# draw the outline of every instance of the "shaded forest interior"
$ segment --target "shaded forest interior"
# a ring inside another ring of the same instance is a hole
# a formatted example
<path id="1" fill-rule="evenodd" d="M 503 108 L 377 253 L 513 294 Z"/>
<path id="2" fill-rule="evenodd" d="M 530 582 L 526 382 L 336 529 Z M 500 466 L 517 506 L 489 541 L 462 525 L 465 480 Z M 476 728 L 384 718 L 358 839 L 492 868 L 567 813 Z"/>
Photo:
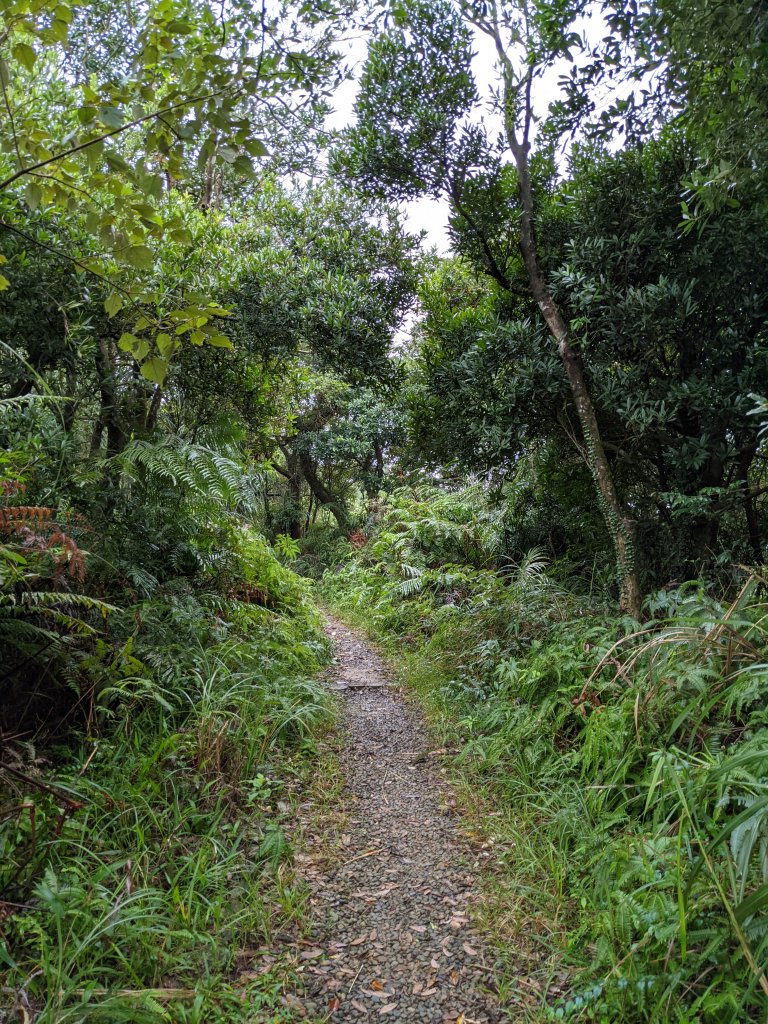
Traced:
<path id="1" fill-rule="evenodd" d="M 406 0 L 255 5 L 241 0 L 6 0 L 0 20 L 0 1021 L 228 1024 L 306 1019 L 286 995 L 302 988 L 296 945 L 311 927 L 310 898 L 296 866 L 307 852 L 296 822 L 309 793 L 338 799 L 333 730 L 340 708 L 320 677 L 331 656 L 321 608 L 329 609 L 377 643 L 424 712 L 465 820 L 499 853 L 487 871 L 480 924 L 499 961 L 490 985 L 507 1020 L 706 1024 L 765 1020 L 768 1009 L 768 161 L 768 11 L 754 0 Z M 409 228 L 409 210 L 428 199 L 447 212 L 450 252 Z M 330 129 L 330 116 L 349 79 L 357 88 L 347 127 Z"/>

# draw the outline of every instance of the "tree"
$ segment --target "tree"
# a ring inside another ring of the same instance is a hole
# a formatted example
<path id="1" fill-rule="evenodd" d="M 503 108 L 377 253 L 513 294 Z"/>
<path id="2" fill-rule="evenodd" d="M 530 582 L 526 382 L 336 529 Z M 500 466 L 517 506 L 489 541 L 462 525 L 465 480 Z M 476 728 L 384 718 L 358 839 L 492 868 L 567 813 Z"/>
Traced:
<path id="1" fill-rule="evenodd" d="M 707 572 L 727 551 L 735 561 L 763 560 L 763 530 L 758 509 L 765 482 L 752 394 L 765 392 L 768 382 L 764 349 L 768 318 L 764 210 L 757 190 L 743 191 L 740 205 L 713 211 L 702 231 L 681 231 L 679 197 L 696 158 L 692 146 L 673 131 L 662 139 L 612 155 L 590 147 L 575 155 L 568 178 L 539 200 L 538 222 L 552 289 L 576 330 L 601 432 L 616 481 L 632 505 L 643 550 L 642 581 L 646 588 Z M 479 273 L 478 260 L 450 260 L 422 284 L 419 295 L 424 313 L 409 388 L 416 432 L 430 461 L 500 476 L 516 474 L 516 464 L 530 452 L 560 450 L 575 433 L 567 402 L 567 389 L 554 352 L 531 342 L 534 331 L 527 305 Z M 457 246 L 472 254 L 472 237 L 467 226 L 457 225 Z"/>
<path id="2" fill-rule="evenodd" d="M 759 189 L 765 203 L 766 134 L 764 128 L 768 111 L 768 76 L 764 56 L 768 32 L 768 14 L 764 5 L 747 0 L 668 0 L 646 3 L 609 0 L 602 6 L 608 32 L 597 46 L 581 42 L 583 60 L 573 64 L 554 114 L 560 131 L 580 131 L 585 137 L 606 139 L 623 133 L 628 143 L 651 139 L 663 125 L 673 125 L 695 144 L 696 156 L 685 184 L 681 212 L 689 228 L 702 225 L 710 215 L 725 205 L 732 207 Z"/>
<path id="3" fill-rule="evenodd" d="M 514 4 L 505 9 L 496 3 L 428 4 L 416 0 L 394 6 L 396 26 L 372 41 L 357 103 L 359 127 L 350 131 L 348 165 L 361 183 L 402 196 L 428 192 L 447 196 L 456 214 L 472 228 L 483 254 L 486 271 L 506 290 L 521 292 L 520 275 L 512 276 L 499 260 L 487 217 L 478 217 L 476 209 L 477 181 L 493 183 L 497 191 L 503 184 L 502 157 L 510 154 L 515 175 L 517 238 L 526 288 L 556 345 L 577 414 L 586 459 L 595 483 L 598 499 L 615 554 L 622 609 L 638 617 L 641 597 L 635 566 L 634 523 L 627 507 L 620 500 L 602 438 L 590 389 L 572 328 L 549 284 L 540 255 L 536 229 L 536 184 L 544 170 L 533 154 L 534 82 L 570 42 L 569 27 L 577 8 Z M 490 37 L 497 52 L 504 145 L 500 151 L 489 145 L 483 128 L 460 120 L 476 102 L 477 94 L 472 74 L 472 26 Z"/>
<path id="4" fill-rule="evenodd" d="M 351 385 L 329 374 L 308 374 L 305 380 L 306 393 L 286 433 L 276 441 L 284 459 L 272 462 L 275 470 L 286 482 L 284 513 L 286 531 L 297 540 L 322 507 L 330 511 L 342 533 L 349 533 L 353 525 L 352 504 L 362 505 L 365 498 L 373 498 L 385 487 L 387 475 L 395 470 L 398 456 L 406 439 L 405 409 L 392 389 L 388 393 L 369 387 Z M 306 491 L 309 495 L 306 504 L 303 499 Z"/>
<path id="5" fill-rule="evenodd" d="M 300 93 L 321 95 L 337 68 L 328 19 L 337 9 L 325 4 L 321 15 L 303 5 L 269 17 L 266 7 L 235 0 L 217 6 L 201 0 L 170 0 L 127 8 L 102 0 L 96 4 L 16 0 L 4 6 L 0 28 L 0 102 L 5 113 L 0 126 L 0 228 L 71 263 L 81 273 L 111 285 L 104 305 L 109 316 L 128 309 L 133 321 L 123 337 L 147 379 L 160 384 L 175 348 L 167 337 L 200 331 L 205 342 L 222 336 L 219 316 L 203 297 L 194 302 L 164 295 L 148 287 L 144 276 L 153 274 L 159 240 L 172 239 L 183 246 L 191 243 L 186 207 L 175 198 L 195 170 L 211 175 L 219 164 L 244 177 L 254 174 L 254 162 L 267 156 L 267 142 L 254 131 L 253 105 L 283 102 Z M 57 245 L 54 236 L 62 220 L 78 228 L 75 247 Z M 95 22 L 96 44 L 90 45 Z"/>

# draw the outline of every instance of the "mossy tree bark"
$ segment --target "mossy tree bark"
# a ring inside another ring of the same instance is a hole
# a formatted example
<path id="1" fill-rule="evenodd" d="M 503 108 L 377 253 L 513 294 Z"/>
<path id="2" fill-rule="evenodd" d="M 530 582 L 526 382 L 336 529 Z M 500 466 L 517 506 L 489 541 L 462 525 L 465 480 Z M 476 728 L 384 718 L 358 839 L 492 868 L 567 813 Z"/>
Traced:
<path id="1" fill-rule="evenodd" d="M 533 120 L 532 87 L 536 65 L 525 64 L 522 70 L 517 68 L 505 47 L 496 0 L 482 6 L 487 13 L 481 17 L 474 6 L 464 8 L 469 20 L 490 37 L 495 45 L 503 78 L 504 124 L 507 143 L 517 170 L 520 204 L 520 249 L 532 294 L 555 342 L 567 377 L 584 440 L 587 462 L 596 486 L 600 508 L 614 548 L 622 611 L 639 619 L 642 597 L 635 565 L 634 523 L 620 500 L 604 447 L 582 360 L 575 346 L 572 331 L 549 287 L 539 260 L 535 226 L 535 207 L 530 168 L 531 130 Z M 527 38 L 528 28 L 525 4 L 520 9 L 518 37 Z"/>

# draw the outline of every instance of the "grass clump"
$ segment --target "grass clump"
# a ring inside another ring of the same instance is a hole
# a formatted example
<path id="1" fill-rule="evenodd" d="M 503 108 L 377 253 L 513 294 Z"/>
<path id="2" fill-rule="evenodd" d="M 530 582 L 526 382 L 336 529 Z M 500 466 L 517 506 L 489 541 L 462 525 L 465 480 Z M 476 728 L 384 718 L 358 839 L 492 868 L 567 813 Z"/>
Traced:
<path id="1" fill-rule="evenodd" d="M 538 1021 L 712 1022 L 763 1021 L 768 1010 L 768 713 L 768 606 L 762 577 L 749 575 L 730 601 L 717 601 L 698 583 L 659 593 L 647 602 L 645 624 L 617 617 L 585 588 L 568 581 L 536 551 L 515 566 L 494 550 L 493 523 L 484 532 L 464 515 L 467 493 L 428 504 L 400 493 L 382 512 L 375 534 L 352 561 L 325 576 L 324 592 L 333 606 L 402 658 L 403 637 L 408 649 L 404 673 L 420 694 L 453 754 L 452 770 L 485 842 L 490 871 L 485 914 L 508 962 L 502 993 L 519 1016 Z"/>
<path id="2" fill-rule="evenodd" d="M 280 997 L 291 972 L 287 949 L 283 960 L 261 956 L 276 933 L 293 936 L 304 927 L 306 892 L 291 870 L 291 829 L 298 790 L 309 779 L 316 756 L 315 738 L 333 716 L 328 695 L 312 677 L 326 656 L 326 644 L 307 584 L 282 565 L 260 536 L 238 528 L 226 572 L 212 581 L 166 580 L 147 598 L 109 615 L 109 633 L 78 648 L 61 675 L 80 693 L 73 706 L 54 694 L 51 707 L 65 710 L 46 737 L 9 739 L 3 754 L 0 880 L 4 912 L 0 944 L 5 979 L 0 1019 L 33 1019 L 40 1024 L 93 1021 L 176 1022 L 187 1024 L 290 1019 Z"/>

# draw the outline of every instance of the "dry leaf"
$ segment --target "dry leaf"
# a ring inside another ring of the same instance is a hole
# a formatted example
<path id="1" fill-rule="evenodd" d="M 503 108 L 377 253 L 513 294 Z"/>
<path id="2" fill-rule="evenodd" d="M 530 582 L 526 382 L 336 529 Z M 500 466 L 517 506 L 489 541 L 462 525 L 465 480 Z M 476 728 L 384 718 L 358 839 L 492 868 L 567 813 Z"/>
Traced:
<path id="1" fill-rule="evenodd" d="M 352 1000 L 351 1005 L 360 1012 L 367 1014 L 369 1012 L 367 1007 L 361 1002 L 357 1000 Z"/>
<path id="2" fill-rule="evenodd" d="M 463 943 L 462 946 L 463 949 L 468 956 L 476 956 L 478 951 L 466 943 Z"/>
<path id="3" fill-rule="evenodd" d="M 382 1015 L 390 1013 L 397 1008 L 398 1003 L 394 1002 L 386 1005 L 382 1007 L 379 1011 L 379 1015 Z"/>
<path id="4" fill-rule="evenodd" d="M 369 937 L 367 933 L 355 939 L 350 942 L 350 946 L 357 946 L 367 941 Z"/>
<path id="5" fill-rule="evenodd" d="M 427 931 L 426 926 L 422 925 L 410 925 L 410 929 L 418 933 L 423 933 Z"/>
<path id="6" fill-rule="evenodd" d="M 383 991 L 384 986 L 377 979 L 373 979 L 370 984 L 370 989 L 377 991 Z"/>

